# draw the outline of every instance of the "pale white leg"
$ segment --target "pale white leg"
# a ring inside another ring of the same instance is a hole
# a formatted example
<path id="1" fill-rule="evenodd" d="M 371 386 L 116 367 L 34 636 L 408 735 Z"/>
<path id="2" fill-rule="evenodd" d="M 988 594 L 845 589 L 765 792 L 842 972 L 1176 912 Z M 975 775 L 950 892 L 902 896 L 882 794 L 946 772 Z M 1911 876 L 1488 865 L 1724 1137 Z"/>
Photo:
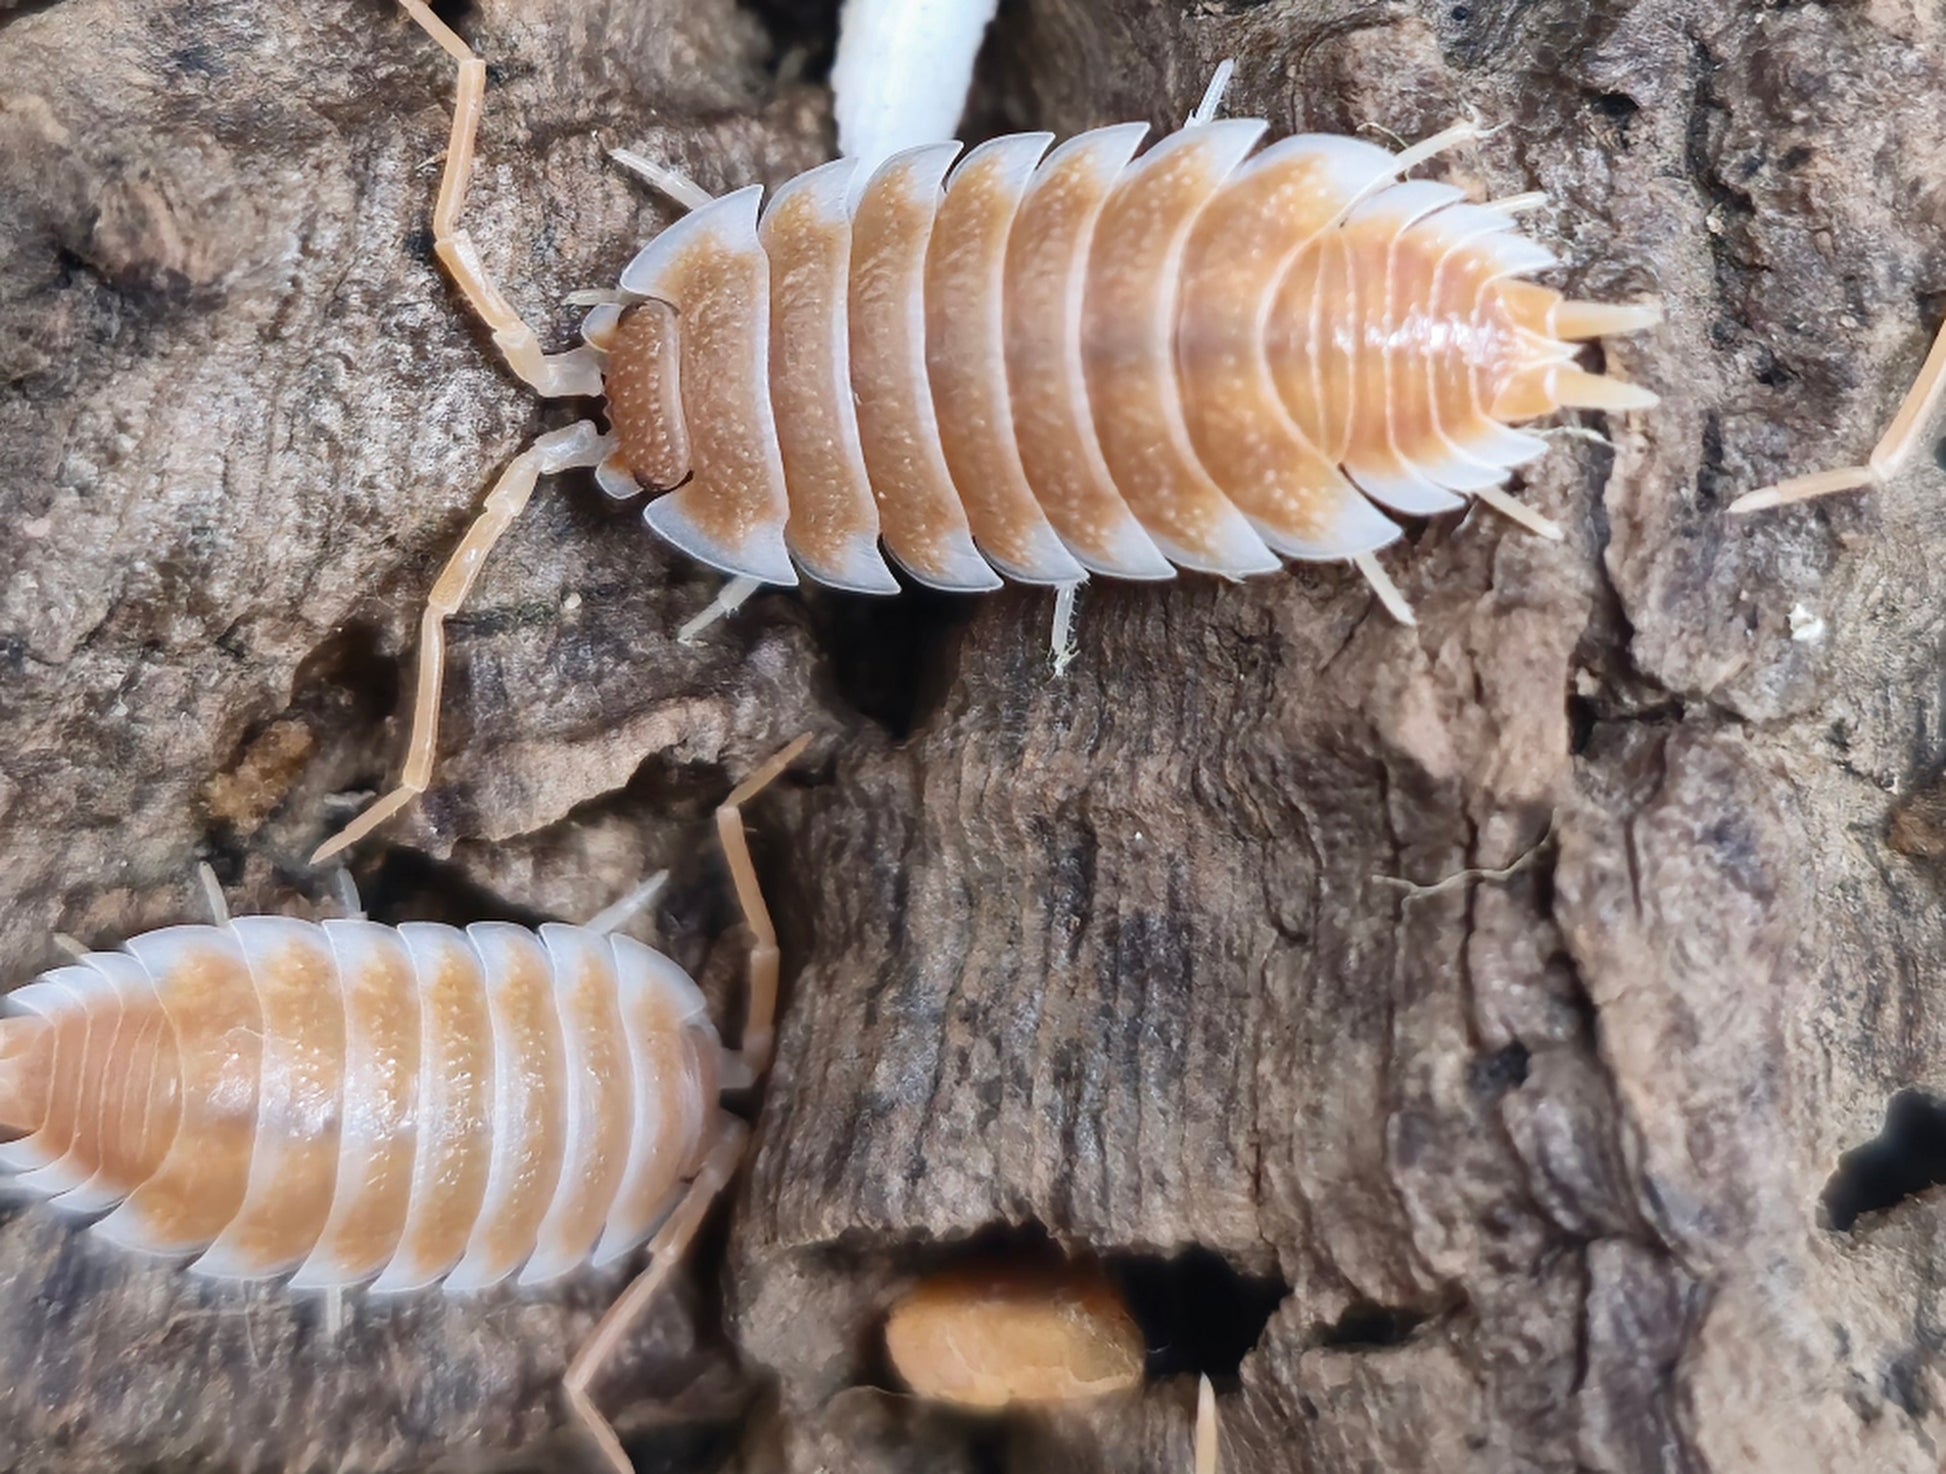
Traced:
<path id="1" fill-rule="evenodd" d="M 624 925 L 651 905 L 664 887 L 669 876 L 665 869 L 650 876 L 584 923 L 585 928 L 600 935 L 607 935 Z"/>
<path id="2" fill-rule="evenodd" d="M 611 159 L 637 175 L 657 191 L 688 212 L 711 202 L 714 196 L 679 171 L 631 150 L 618 148 L 609 150 Z"/>
<path id="3" fill-rule="evenodd" d="M 589 1433 L 615 1474 L 633 1474 L 633 1468 L 614 1432 L 591 1398 L 590 1385 L 634 1326 L 650 1308 L 707 1215 L 710 1206 L 732 1178 L 748 1137 L 747 1128 L 734 1117 L 724 1114 L 718 1116 L 717 1137 L 695 1179 L 648 1245 L 650 1263 L 602 1318 L 589 1342 L 575 1357 L 564 1378 L 564 1391 L 571 1411 Z"/>
<path id="4" fill-rule="evenodd" d="M 1199 104 L 1186 120 L 1185 127 L 1206 124 L 1214 120 L 1219 114 L 1235 69 L 1234 58 L 1225 58 L 1218 65 Z"/>
<path id="5" fill-rule="evenodd" d="M 1546 205 L 1549 199 L 1545 192 L 1536 190 L 1488 201 L 1482 208 L 1509 215 L 1514 215 Z"/>
<path id="6" fill-rule="evenodd" d="M 1079 583 L 1068 583 L 1057 586 L 1050 641 L 1050 649 L 1054 673 L 1057 677 L 1063 675 L 1079 653 L 1079 646 L 1073 635 L 1074 621 Z"/>
<path id="7" fill-rule="evenodd" d="M 1579 439 L 1613 450 L 1615 445 L 1612 439 L 1589 427 L 1575 424 L 1563 424 L 1530 431 L 1544 438 Z"/>
<path id="8" fill-rule="evenodd" d="M 1935 417 L 1942 396 L 1946 394 L 1946 326 L 1942 326 L 1917 377 L 1895 416 L 1864 465 L 1802 475 L 1746 494 L 1730 504 L 1729 513 L 1742 514 L 1853 489 L 1882 486 L 1901 470 L 1921 441 L 1923 428 Z"/>
<path id="9" fill-rule="evenodd" d="M 745 577 L 734 577 L 725 583 L 708 605 L 679 628 L 677 638 L 679 645 L 691 645 L 708 628 L 737 610 L 755 593 L 763 587 L 762 581 Z"/>
<path id="10" fill-rule="evenodd" d="M 429 9 L 424 0 L 399 0 L 405 10 L 458 64 L 458 87 L 452 127 L 433 220 L 435 251 L 475 312 L 490 329 L 495 342 L 512 370 L 544 397 L 598 397 L 603 392 L 600 362 L 586 346 L 553 355 L 543 353 L 538 336 L 518 315 L 491 281 L 468 234 L 456 227 L 472 171 L 486 79 L 486 63 Z"/>
<path id="11" fill-rule="evenodd" d="M 528 502 L 539 476 L 578 466 L 592 466 L 608 454 L 612 443 L 592 423 L 584 421 L 543 435 L 511 462 L 489 495 L 482 511 L 448 560 L 432 590 L 422 618 L 417 688 L 406 762 L 399 786 L 376 802 L 311 856 L 314 865 L 347 847 L 408 806 L 429 785 L 436 744 L 445 649 L 444 621 L 462 606 L 488 554 Z"/>
<path id="12" fill-rule="evenodd" d="M 1450 126 L 1440 132 L 1402 150 L 1395 159 L 1394 168 L 1396 174 L 1403 175 L 1420 164 L 1451 148 L 1488 137 L 1490 131 L 1482 129 L 1478 123 L 1470 119 Z"/>
<path id="13" fill-rule="evenodd" d="M 1401 624 L 1410 627 L 1416 626 L 1416 619 L 1409 604 L 1397 586 L 1379 563 L 1375 554 L 1368 552 L 1354 555 L 1350 560 L 1365 579 L 1382 605 Z"/>
<path id="14" fill-rule="evenodd" d="M 1212 1385 L 1206 1375 L 1199 1378 L 1193 1474 L 1218 1474 L 1219 1434 L 1216 1405 Z"/>
<path id="15" fill-rule="evenodd" d="M 1483 503 L 1524 528 L 1552 541 L 1562 541 L 1564 536 L 1562 529 L 1549 519 L 1506 493 L 1502 488 L 1496 486 L 1479 489 L 1471 494 Z"/>
<path id="16" fill-rule="evenodd" d="M 765 1071 L 772 1053 L 779 968 L 777 937 L 749 849 L 741 808 L 776 780 L 811 742 L 810 734 L 802 735 L 763 763 L 732 790 L 716 811 L 717 827 L 745 923 L 753 939 L 748 963 L 746 1016 L 738 1053 L 725 1059 L 740 1061 L 741 1070 L 753 1081 Z"/>
<path id="17" fill-rule="evenodd" d="M 212 867 L 206 862 L 199 862 L 197 868 L 198 879 L 214 925 L 221 927 L 229 924 L 230 914 L 225 897 Z"/>
<path id="18" fill-rule="evenodd" d="M 366 915 L 356 883 L 349 869 L 340 866 L 333 877 L 338 894 L 339 905 L 345 919 L 362 920 Z"/>

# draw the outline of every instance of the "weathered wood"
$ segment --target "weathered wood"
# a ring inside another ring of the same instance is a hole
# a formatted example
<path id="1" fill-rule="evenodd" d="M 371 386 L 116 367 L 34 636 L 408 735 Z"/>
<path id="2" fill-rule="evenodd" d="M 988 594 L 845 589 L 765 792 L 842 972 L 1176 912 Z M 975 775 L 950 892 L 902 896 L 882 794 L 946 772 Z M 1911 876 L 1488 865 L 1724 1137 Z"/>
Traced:
<path id="1" fill-rule="evenodd" d="M 543 493 L 494 558 L 456 635 L 448 730 L 431 800 L 360 861 L 384 914 L 588 914 L 655 864 L 679 864 L 664 934 L 721 1001 L 741 955 L 705 818 L 734 775 L 797 730 L 820 736 L 809 778 L 754 811 L 786 946 L 787 1008 L 754 1163 L 732 1206 L 728 1243 L 603 1392 L 654 1468 L 1178 1470 L 1186 1465 L 1191 1379 L 1046 1424 L 983 1429 L 870 1389 L 877 1316 L 940 1244 L 1005 1223 L 1106 1252 L 1166 1255 L 1194 1243 L 1292 1287 L 1223 1402 L 1232 1470 L 1745 1471 L 1936 1468 L 1942 1418 L 1940 1204 L 1848 1178 L 1871 1209 L 1841 1232 L 1819 1214 L 1841 1155 L 1877 1137 L 1895 1091 L 1946 1091 L 1946 1019 L 1933 997 L 1946 923 L 1927 789 L 1946 765 L 1940 472 L 1925 465 L 1889 491 L 1737 522 L 1720 514 L 1737 491 L 1867 449 L 1923 354 L 1946 277 L 1946 26 L 1899 0 L 1840 10 L 1661 0 L 1595 11 L 1567 0 L 1410 5 L 1031 0 L 1004 15 L 980 79 L 982 128 L 1179 120 L 1222 55 L 1239 59 L 1233 107 L 1296 128 L 1427 133 L 1470 108 L 1506 129 L 1432 167 L 1480 193 L 1546 188 L 1559 206 L 1530 219 L 1584 297 L 1664 296 L 1669 323 L 1607 349 L 1664 407 L 1557 445 L 1523 493 L 1570 533 L 1547 546 L 1481 512 L 1429 522 L 1389 561 L 1421 618 L 1395 627 L 1344 570 L 1084 592 L 1079 660 L 1050 672 L 1044 594 L 902 604 L 771 594 L 688 650 L 670 634 L 715 586 L 577 476 Z M 497 467 L 566 410 L 539 406 L 497 364 L 430 262 L 425 232 L 452 71 L 386 4 L 337 9 L 59 0 L 0 28 L 0 630 L 1 957 L 11 978 L 48 964 L 57 927 L 97 942 L 194 913 L 190 864 L 213 856 L 242 908 L 326 909 L 301 855 L 398 756 L 399 671 L 428 578 Z M 616 1285 L 470 1304 L 349 1302 L 335 1338 L 317 1305 L 126 1260 L 37 1207 L 0 1221 L 0 1467 L 399 1468 L 524 1446 L 559 1424 L 552 1383 Z M 495 68 L 469 227 L 517 303 L 566 342 L 565 290 L 602 282 L 666 216 L 601 160 L 602 143 L 646 145 L 713 186 L 781 178 L 829 149 L 827 101 L 729 0 L 494 0 L 461 20 Z M 1887 1138 L 1923 1184 L 1929 1115 Z"/>

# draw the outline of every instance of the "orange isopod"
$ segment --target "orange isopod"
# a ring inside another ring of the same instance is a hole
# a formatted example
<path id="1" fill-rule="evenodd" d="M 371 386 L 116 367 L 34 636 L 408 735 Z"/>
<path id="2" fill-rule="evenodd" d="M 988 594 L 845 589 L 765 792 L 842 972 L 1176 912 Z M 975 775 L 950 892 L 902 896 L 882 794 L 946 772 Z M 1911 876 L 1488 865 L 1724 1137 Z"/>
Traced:
<path id="1" fill-rule="evenodd" d="M 654 1258 L 574 1361 L 566 1379 L 570 1400 L 622 1471 L 630 1467 L 585 1395 L 593 1373 L 662 1281 L 735 1168 L 748 1131 L 716 1102 L 720 1088 L 750 1085 L 769 1061 L 779 954 L 742 830 L 740 805 L 782 771 L 809 739 L 800 739 L 761 767 L 718 809 L 718 825 L 753 942 L 742 1049 L 722 1045 L 694 981 L 668 956 L 602 926 L 404 923 L 255 916 L 146 932 L 117 952 L 89 952 L 4 996 L 12 1016 L 0 1019 L 0 1134 L 0 1171 L 75 1213 L 101 1214 L 92 1232 L 132 1250 L 193 1259 L 195 1271 L 234 1280 L 289 1275 L 292 1289 L 475 1292 L 516 1277 L 523 1288 L 615 1261 L 648 1240 Z"/>
<path id="2" fill-rule="evenodd" d="M 1341 135 L 1290 136 L 1261 149 L 1264 121 L 1215 118 L 1224 74 L 1185 126 L 1138 155 L 1145 125 L 1101 127 L 1054 148 L 1050 133 L 1004 135 L 959 156 L 957 142 L 906 149 L 876 166 L 844 158 L 790 179 L 763 209 L 755 186 L 714 199 L 670 170 L 619 150 L 615 154 L 690 211 L 643 248 L 584 322 L 584 346 L 551 356 L 491 283 L 458 221 L 484 96 L 485 64 L 418 0 L 401 2 L 460 64 L 459 98 L 434 224 L 436 250 L 518 374 L 545 396 L 605 398 L 609 430 L 590 420 L 545 435 L 511 464 L 434 589 L 422 627 L 419 692 L 403 781 L 319 853 L 350 843 L 402 808 L 430 782 L 446 616 L 459 607 L 483 559 L 546 472 L 587 465 L 611 495 L 663 492 L 643 512 L 650 529 L 733 580 L 693 628 L 763 586 L 811 581 L 864 594 L 899 590 L 880 547 L 914 580 L 946 591 L 994 590 L 1006 578 L 1069 590 L 1090 575 L 1163 580 L 1183 568 L 1238 579 L 1299 559 L 1351 559 L 1400 618 L 1411 614 L 1373 555 L 1402 535 L 1394 516 L 1435 515 L 1480 499 L 1546 536 L 1559 530 L 1501 490 L 1510 470 L 1548 447 L 1512 425 L 1570 405 L 1623 411 L 1655 404 L 1650 392 L 1573 366 L 1574 343 L 1654 323 L 1660 307 L 1574 302 L 1523 278 L 1557 261 L 1512 225 L 1535 195 L 1478 206 L 1452 186 L 1401 177 L 1418 162 L 1481 131 L 1462 124 L 1399 154 Z"/>
<path id="3" fill-rule="evenodd" d="M 918 1396 L 986 1412 L 1020 1405 L 1077 1401 L 1132 1389 L 1142 1380 L 1146 1350 L 1144 1339 L 1119 1289 L 1099 1266 L 1088 1262 L 1048 1265 L 1001 1261 L 973 1264 L 936 1273 L 912 1286 L 892 1307 L 884 1331 L 887 1356 L 906 1385 Z"/>

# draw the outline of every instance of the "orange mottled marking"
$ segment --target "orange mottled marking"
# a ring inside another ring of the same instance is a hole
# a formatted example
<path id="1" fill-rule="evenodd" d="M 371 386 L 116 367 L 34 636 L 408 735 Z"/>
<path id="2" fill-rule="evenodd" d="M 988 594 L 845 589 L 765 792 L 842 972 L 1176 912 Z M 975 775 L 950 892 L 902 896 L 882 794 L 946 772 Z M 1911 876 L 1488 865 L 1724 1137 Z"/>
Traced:
<path id="1" fill-rule="evenodd" d="M 1098 1268 L 1082 1265 L 1050 1267 L 997 1264 L 949 1270 L 921 1282 L 894 1307 L 885 1329 L 886 1347 L 895 1369 L 914 1392 L 923 1397 L 980 1409 L 998 1409 L 1021 1403 L 1052 1403 L 1092 1397 L 1133 1388 L 1141 1382 L 1145 1343 L 1117 1288 Z"/>
<path id="2" fill-rule="evenodd" d="M 88 1010 L 69 1006 L 47 1024 L 51 1042 L 46 1109 L 34 1144 L 43 1150 L 48 1165 L 61 1161 L 74 1145 L 78 1123 L 85 1108 L 82 1093 L 83 1071 L 91 1028 Z"/>
<path id="3" fill-rule="evenodd" d="M 1489 418 L 1488 412 L 1511 342 L 1504 331 L 1504 318 L 1497 321 L 1491 309 L 1495 296 L 1491 264 L 1477 252 L 1462 247 L 1451 250 L 1438 265 L 1431 297 L 1431 313 L 1454 330 L 1432 353 L 1433 405 L 1442 431 L 1463 446 Z"/>
<path id="4" fill-rule="evenodd" d="M 1012 160 L 997 150 L 972 155 L 952 178 L 933 229 L 925 266 L 926 361 L 943 453 L 978 548 L 1014 577 L 1073 579 L 1078 573 L 1053 538 L 1053 529 L 1029 485 L 1015 437 L 1004 344 L 1004 270 L 1009 238 L 1025 183 Z"/>
<path id="5" fill-rule="evenodd" d="M 416 1171 L 412 1213 L 397 1256 L 409 1264 L 442 1272 L 460 1260 L 483 1203 L 492 1151 L 493 1035 L 480 968 L 473 950 L 457 935 L 438 929 L 449 940 L 432 951 L 428 970 L 419 971 L 423 1055 L 420 1073 L 419 1162 Z M 415 951 L 415 969 L 428 967 L 427 955 Z"/>
<path id="6" fill-rule="evenodd" d="M 938 205 L 938 193 L 915 182 L 910 165 L 880 172 L 864 192 L 853 219 L 849 296 L 851 374 L 862 449 L 879 509 L 883 539 L 898 561 L 920 579 L 952 582 L 952 547 L 971 538 L 967 515 L 941 452 L 925 367 L 923 300 L 924 264 Z"/>
<path id="7" fill-rule="evenodd" d="M 1285 411 L 1266 357 L 1266 329 L 1271 297 L 1297 253 L 1340 215 L 1349 201 L 1324 157 L 1301 155 L 1262 163 L 1225 186 L 1201 213 L 1185 253 L 1178 349 L 1185 419 L 1198 456 L 1227 496 L 1267 534 L 1315 545 L 1330 542 L 1345 498 L 1355 495 L 1338 470 Z"/>
<path id="8" fill-rule="evenodd" d="M 623 460 L 638 483 L 649 489 L 675 488 L 689 472 L 689 451 L 681 400 L 679 359 L 680 320 L 669 304 L 650 300 L 627 310 L 608 341 L 604 389 L 610 423 L 619 441 Z"/>
<path id="9" fill-rule="evenodd" d="M 323 932 L 314 925 L 275 917 L 250 917 L 237 922 L 264 1018 L 263 1065 L 257 1137 L 249 1191 L 239 1215 L 220 1237 L 215 1251 L 228 1271 L 254 1277 L 294 1267 L 308 1254 L 322 1233 L 332 1207 L 340 1150 L 340 1107 L 344 1081 L 345 1025 L 336 966 Z"/>
<path id="10" fill-rule="evenodd" d="M 127 1057 L 126 1088 L 119 1113 L 121 1152 L 110 1157 L 109 1166 L 125 1194 L 157 1171 L 180 1130 L 183 1109 L 180 1055 L 175 1035 L 159 1002 L 152 999 L 140 1012 L 141 1022 Z"/>
<path id="11" fill-rule="evenodd" d="M 334 1219 L 317 1248 L 341 1266 L 346 1280 L 358 1280 L 383 1268 L 397 1249 L 405 1225 L 419 1128 L 416 1113 L 420 1067 L 420 1007 L 410 957 L 394 932 L 370 923 L 331 922 L 326 931 L 349 926 L 366 930 L 371 944 L 358 950 L 359 966 L 340 968 L 346 1019 L 347 1057 L 342 1132 L 345 1147 Z"/>
<path id="12" fill-rule="evenodd" d="M 1220 125 L 1167 140 L 1167 155 L 1150 154 L 1108 197 L 1095 232 L 1084 309 L 1083 361 L 1096 430 L 1115 484 L 1137 519 L 1169 557 L 1182 566 L 1229 572 L 1261 571 L 1276 564 L 1197 460 L 1183 424 L 1173 355 L 1179 263 L 1194 220 L 1225 178 L 1211 135 Z"/>
<path id="13" fill-rule="evenodd" d="M 1103 457 L 1089 405 L 1081 345 L 1083 302 L 1089 256 L 1102 207 L 1135 145 L 1134 129 L 1112 137 L 1098 136 L 1060 150 L 1038 171 L 1010 231 L 1004 274 L 1005 350 L 1017 449 L 1029 483 L 1046 516 L 1067 546 L 1089 565 L 1103 570 L 1142 571 L 1131 557 L 1157 556 L 1137 527 Z"/>
<path id="14" fill-rule="evenodd" d="M 776 456 L 774 419 L 769 410 L 767 374 L 768 262 L 760 249 L 735 249 L 707 234 L 688 245 L 665 269 L 660 283 L 669 299 L 680 304 L 680 399 L 689 442 L 689 481 L 672 495 L 705 545 L 737 557 L 764 544 L 787 524 L 789 507 L 781 460 Z"/>
<path id="15" fill-rule="evenodd" d="M 1454 325 L 1442 323 L 1432 308 L 1434 277 L 1441 247 L 1428 235 L 1407 233 L 1393 247 L 1385 342 L 1389 359 L 1386 403 L 1390 442 L 1396 453 L 1409 461 L 1425 462 L 1445 455 L 1434 410 L 1433 383 L 1436 350 Z"/>
<path id="16" fill-rule="evenodd" d="M 164 1253 L 206 1248 L 235 1216 L 245 1196 L 257 1129 L 263 1029 L 262 1013 L 242 955 L 232 940 L 214 928 L 170 928 L 130 943 L 155 976 L 157 994 L 176 1041 L 180 1074 L 181 1127 L 157 1171 L 131 1194 L 121 1210 L 150 1246 Z"/>
<path id="17" fill-rule="evenodd" d="M 851 400 L 845 306 L 851 249 L 851 226 L 842 212 L 826 213 L 813 191 L 803 189 L 778 201 L 761 223 L 761 237 L 770 258 L 770 393 L 789 494 L 788 546 L 807 571 L 824 581 L 848 565 L 853 547 L 876 544 L 880 519 L 862 458 Z"/>
<path id="18" fill-rule="evenodd" d="M 565 1139 L 564 1064 L 560 1021 L 555 1007 L 551 974 L 546 954 L 531 934 L 512 928 L 499 929 L 506 945 L 488 954 L 488 994 L 495 1035 L 495 1160 L 489 1195 L 468 1246 L 468 1260 L 478 1259 L 482 1276 L 490 1282 L 518 1267 L 533 1251 L 562 1169 Z"/>
<path id="19" fill-rule="evenodd" d="M 567 969 L 566 985 L 556 993 L 569 1078 L 560 1083 L 563 1091 L 573 1093 L 577 1108 L 576 1129 L 564 1145 L 564 1161 L 538 1249 L 559 1266 L 587 1259 L 614 1203 L 628 1157 L 634 1086 L 622 1018 L 616 1000 L 616 983 L 606 939 L 570 933 L 557 945 L 550 938 L 550 954 L 556 968 Z"/>

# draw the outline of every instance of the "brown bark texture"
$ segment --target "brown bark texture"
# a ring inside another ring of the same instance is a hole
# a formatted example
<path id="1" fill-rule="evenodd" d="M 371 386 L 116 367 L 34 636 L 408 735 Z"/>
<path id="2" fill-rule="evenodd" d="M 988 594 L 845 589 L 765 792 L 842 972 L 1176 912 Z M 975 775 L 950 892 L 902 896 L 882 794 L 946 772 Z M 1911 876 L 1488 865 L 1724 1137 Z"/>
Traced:
<path id="1" fill-rule="evenodd" d="M 1946 1443 L 1946 1216 L 1946 1012 L 1937 993 L 1946 946 L 1946 501 L 1930 456 L 1890 490 L 1737 521 L 1721 509 L 1741 489 L 1863 455 L 1917 367 L 1946 292 L 1946 20 L 1929 0 L 1797 6 L 1742 0 L 1023 0 L 1005 7 L 981 67 L 970 131 L 1181 120 L 1220 57 L 1238 59 L 1231 109 L 1287 130 L 1419 137 L 1470 111 L 1501 129 L 1428 168 L 1482 195 L 1547 190 L 1527 228 L 1558 251 L 1576 296 L 1665 299 L 1669 322 L 1605 350 L 1662 408 L 1559 440 L 1519 493 L 1569 530 L 1554 546 L 1480 511 L 1419 524 L 1389 561 L 1420 617 L 1401 628 L 1346 569 L 1086 589 L 1074 666 L 1050 669 L 1046 593 L 873 601 L 770 592 L 687 648 L 672 635 L 719 581 L 661 546 L 583 473 L 545 483 L 457 619 L 436 788 L 355 861 L 378 918 L 585 917 L 658 865 L 676 871 L 657 934 L 734 1022 L 743 946 L 707 815 L 737 776 L 800 731 L 813 755 L 752 814 L 785 945 L 786 1012 L 751 1156 L 708 1245 L 599 1390 L 644 1469 L 1178 1471 L 1187 1467 L 1196 1343 L 1240 1338 L 1221 1388 L 1228 1470 L 1651 1474 L 1937 1469 Z M 419 602 L 497 468 L 574 407 L 541 403 L 506 372 L 431 258 L 428 223 L 455 78 L 450 61 L 383 0 L 59 0 L 0 9 L 0 965 L 15 982 L 58 961 L 57 930 L 96 945 L 201 914 L 191 869 L 210 860 L 238 910 L 333 914 L 308 849 L 396 771 Z M 124 1255 L 41 1205 L 0 1209 L 0 1469 L 384 1470 L 573 1460 L 555 1384 L 621 1280 L 589 1277 L 551 1294 L 322 1302 Z M 830 155 L 830 7 L 706 0 L 479 0 L 455 21 L 493 66 L 468 227 L 513 302 L 565 346 L 569 290 L 603 285 L 670 213 L 603 157 L 627 143 L 718 189 L 780 180 Z M 1102 1253 L 1176 1308 L 1149 1326 L 1158 1374 L 1140 1395 L 1042 1418 L 974 1424 L 888 1392 L 874 1337 L 891 1296 L 970 1237 Z"/>

